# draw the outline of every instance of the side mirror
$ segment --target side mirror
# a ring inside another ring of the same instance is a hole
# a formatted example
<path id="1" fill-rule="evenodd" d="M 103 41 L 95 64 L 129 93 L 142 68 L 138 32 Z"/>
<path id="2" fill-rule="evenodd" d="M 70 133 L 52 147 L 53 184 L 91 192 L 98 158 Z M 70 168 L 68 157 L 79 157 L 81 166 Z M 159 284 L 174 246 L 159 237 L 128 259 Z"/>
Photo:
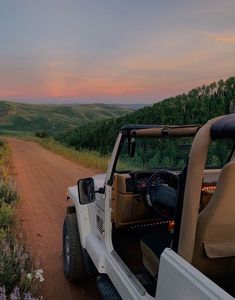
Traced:
<path id="1" fill-rule="evenodd" d="M 134 157 L 135 154 L 136 142 L 134 137 L 131 137 L 128 141 L 128 154 L 130 157 Z"/>
<path id="2" fill-rule="evenodd" d="M 84 178 L 86 179 L 81 179 L 77 182 L 79 199 L 80 204 L 84 205 L 95 201 L 95 193 L 94 182 L 93 178 Z"/>

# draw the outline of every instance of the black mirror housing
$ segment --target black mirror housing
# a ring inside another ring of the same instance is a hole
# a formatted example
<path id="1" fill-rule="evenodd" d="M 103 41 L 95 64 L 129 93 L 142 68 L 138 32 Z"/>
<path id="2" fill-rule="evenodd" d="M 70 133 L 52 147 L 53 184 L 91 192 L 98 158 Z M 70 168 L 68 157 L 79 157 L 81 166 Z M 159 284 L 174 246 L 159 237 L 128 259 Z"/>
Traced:
<path id="1" fill-rule="evenodd" d="M 135 153 L 136 143 L 135 138 L 131 137 L 130 139 L 129 137 L 128 144 L 128 154 L 130 157 L 134 157 Z"/>
<path id="2" fill-rule="evenodd" d="M 86 178 L 78 180 L 77 184 L 78 188 L 79 203 L 83 205 L 94 202 L 95 200 L 95 191 L 94 182 L 93 178 L 89 177 L 90 178 Z"/>

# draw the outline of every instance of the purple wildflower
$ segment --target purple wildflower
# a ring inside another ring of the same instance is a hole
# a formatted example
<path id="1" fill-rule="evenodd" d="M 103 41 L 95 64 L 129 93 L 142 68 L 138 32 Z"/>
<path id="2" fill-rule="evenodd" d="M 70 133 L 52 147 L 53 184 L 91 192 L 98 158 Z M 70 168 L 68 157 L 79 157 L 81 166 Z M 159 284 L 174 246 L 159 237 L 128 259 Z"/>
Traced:
<path id="1" fill-rule="evenodd" d="M 6 291 L 4 286 L 2 287 L 0 287 L 0 300 L 6 300 Z"/>
<path id="2" fill-rule="evenodd" d="M 12 294 L 11 292 L 10 299 L 11 300 L 20 300 L 20 292 L 18 287 L 15 287 L 14 291 L 13 292 Z"/>

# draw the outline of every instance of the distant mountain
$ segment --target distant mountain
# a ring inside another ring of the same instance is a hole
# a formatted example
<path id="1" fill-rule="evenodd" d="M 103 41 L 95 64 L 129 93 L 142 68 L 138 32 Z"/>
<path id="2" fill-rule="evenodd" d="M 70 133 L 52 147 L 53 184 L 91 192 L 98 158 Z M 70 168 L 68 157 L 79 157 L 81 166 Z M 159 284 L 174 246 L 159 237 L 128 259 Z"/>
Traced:
<path id="1" fill-rule="evenodd" d="M 130 107 L 121 105 L 101 104 L 76 105 L 78 104 L 70 105 L 39 105 L 27 104 L 4 101 L 0 101 L 0 129 L 9 130 L 36 131 L 44 131 L 48 133 L 57 133 L 66 130 L 76 128 L 89 122 L 118 117 L 131 112 L 135 110 Z"/>

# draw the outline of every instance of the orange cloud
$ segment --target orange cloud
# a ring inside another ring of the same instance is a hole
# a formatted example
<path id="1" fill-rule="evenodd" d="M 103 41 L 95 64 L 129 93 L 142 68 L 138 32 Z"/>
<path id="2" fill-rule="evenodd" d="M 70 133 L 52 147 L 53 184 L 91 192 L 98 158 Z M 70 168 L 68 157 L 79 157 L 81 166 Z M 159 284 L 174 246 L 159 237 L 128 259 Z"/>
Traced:
<path id="1" fill-rule="evenodd" d="M 235 43 L 235 36 L 221 35 L 215 35 L 211 37 L 212 39 L 218 42 L 227 43 Z"/>
<path id="2" fill-rule="evenodd" d="M 73 69 L 72 63 L 59 60 L 52 60 L 47 63 L 44 80 L 45 84 L 45 93 L 50 97 L 67 97 L 80 98 L 102 96 L 124 96 L 148 93 L 149 88 L 142 78 L 133 78 L 130 76 L 123 76 L 119 70 L 120 66 L 113 67 L 113 69 L 107 68 L 103 69 L 93 66 L 92 71 L 88 65 L 87 70 L 79 71 Z"/>
<path id="3" fill-rule="evenodd" d="M 58 80 L 51 80 L 48 84 L 47 90 L 50 97 L 85 97 L 108 96 L 118 96 L 133 95 L 142 94 L 148 92 L 148 87 L 142 82 L 125 79 L 122 81 L 115 82 L 115 81 L 109 78 L 91 78 L 83 79 L 82 81 L 77 78 L 72 81 L 65 78 L 61 78 Z"/>

